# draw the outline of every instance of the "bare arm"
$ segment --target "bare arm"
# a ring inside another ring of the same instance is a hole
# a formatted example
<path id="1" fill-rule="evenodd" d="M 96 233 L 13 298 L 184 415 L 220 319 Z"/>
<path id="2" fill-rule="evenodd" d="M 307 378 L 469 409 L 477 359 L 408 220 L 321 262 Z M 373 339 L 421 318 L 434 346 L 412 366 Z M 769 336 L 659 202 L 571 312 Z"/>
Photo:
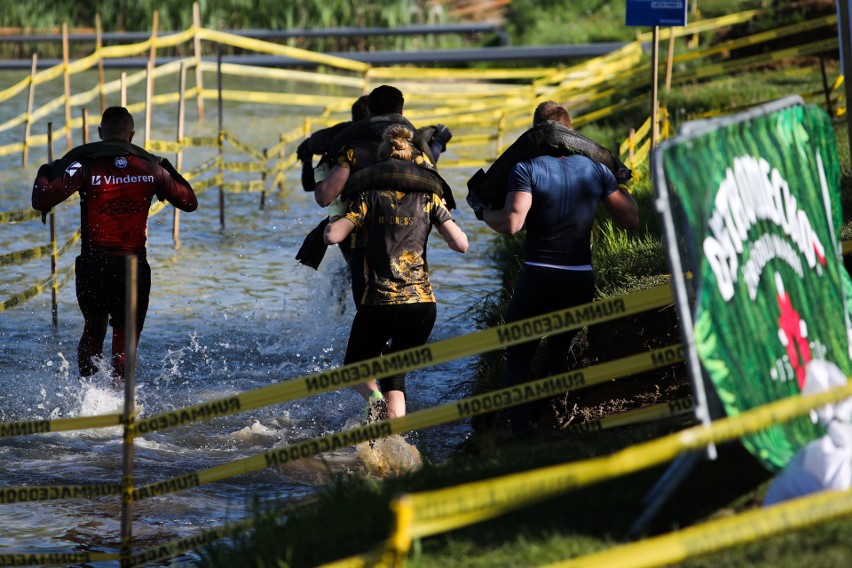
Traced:
<path id="1" fill-rule="evenodd" d="M 447 243 L 450 249 L 464 254 L 469 248 L 469 242 L 467 236 L 453 220 L 448 220 L 437 227 L 439 232 Z"/>
<path id="2" fill-rule="evenodd" d="M 323 236 L 325 244 L 330 245 L 336 244 L 341 242 L 353 231 L 355 227 L 354 223 L 345 217 L 341 218 L 328 224 L 325 229 Z"/>
<path id="3" fill-rule="evenodd" d="M 523 191 L 510 191 L 507 195 L 504 207 L 500 210 L 493 210 L 487 209 L 483 211 L 483 221 L 498 232 L 509 235 L 513 235 L 519 232 L 523 228 L 526 217 L 532 204 L 532 197 L 531 193 Z"/>
<path id="4" fill-rule="evenodd" d="M 316 184 L 314 191 L 315 198 L 318 204 L 322 207 L 327 207 L 336 198 L 341 194 L 350 174 L 350 169 L 339 165 L 335 165 L 324 180 Z"/>
<path id="5" fill-rule="evenodd" d="M 625 229 L 634 230 L 639 227 L 639 219 L 638 206 L 634 199 L 626 189 L 619 186 L 619 189 L 603 199 L 604 205 L 618 225 Z"/>

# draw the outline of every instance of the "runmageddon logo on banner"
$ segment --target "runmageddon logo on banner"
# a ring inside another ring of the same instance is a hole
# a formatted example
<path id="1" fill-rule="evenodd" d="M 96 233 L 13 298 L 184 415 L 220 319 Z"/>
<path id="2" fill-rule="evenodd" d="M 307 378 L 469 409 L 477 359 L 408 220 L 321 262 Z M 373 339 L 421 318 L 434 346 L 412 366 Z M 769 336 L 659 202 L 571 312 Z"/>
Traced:
<path id="1" fill-rule="evenodd" d="M 760 278 L 764 268 L 771 260 L 778 258 L 790 265 L 799 277 L 805 277 L 801 258 L 806 261 L 808 267 L 822 273 L 821 266 L 825 265 L 825 249 L 813 229 L 806 211 L 799 209 L 796 198 L 791 194 L 789 185 L 776 168 L 772 168 L 765 159 L 741 156 L 734 159 L 733 167 L 726 170 L 725 177 L 716 194 L 714 211 L 708 224 L 713 234 L 704 240 L 703 251 L 716 277 L 720 293 L 726 301 L 733 297 L 738 276 L 741 255 L 748 250 L 748 261 L 744 264 L 742 272 L 751 298 L 756 299 Z M 782 230 L 783 236 L 775 234 L 762 234 L 754 240 L 749 240 L 749 232 L 760 221 L 768 221 Z M 824 175 L 820 155 L 816 153 L 816 159 L 823 181 Z"/>
<path id="2" fill-rule="evenodd" d="M 732 415 L 800 392 L 806 383 L 808 363 L 817 359 L 832 362 L 851 375 L 849 299 L 852 295 L 852 282 L 842 265 L 838 237 L 840 233 L 839 172 L 831 118 L 819 108 L 785 101 L 743 115 L 696 123 L 683 129 L 687 132 L 663 144 L 657 152 L 674 205 L 675 228 L 687 249 L 696 289 L 695 305 L 682 308 L 692 314 L 694 345 L 703 371 L 710 380 L 727 415 Z M 777 426 L 743 440 L 747 448 L 770 469 L 782 468 L 799 448 L 823 433 L 805 417 L 785 425 Z"/>

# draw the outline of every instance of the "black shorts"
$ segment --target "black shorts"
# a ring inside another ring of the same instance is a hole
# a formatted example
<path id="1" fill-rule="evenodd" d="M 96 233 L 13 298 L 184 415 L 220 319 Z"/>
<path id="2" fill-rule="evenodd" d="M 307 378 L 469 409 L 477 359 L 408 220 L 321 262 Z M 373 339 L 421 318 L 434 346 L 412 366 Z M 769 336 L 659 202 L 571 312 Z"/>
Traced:
<path id="1" fill-rule="evenodd" d="M 101 318 L 109 316 L 109 322 L 112 327 L 125 328 L 125 304 L 126 256 L 94 253 L 84 253 L 76 258 L 76 292 L 78 304 L 85 318 Z M 137 266 L 137 315 L 136 319 L 137 333 L 142 330 L 147 313 L 151 284 L 151 272 L 145 256 L 139 256 Z"/>

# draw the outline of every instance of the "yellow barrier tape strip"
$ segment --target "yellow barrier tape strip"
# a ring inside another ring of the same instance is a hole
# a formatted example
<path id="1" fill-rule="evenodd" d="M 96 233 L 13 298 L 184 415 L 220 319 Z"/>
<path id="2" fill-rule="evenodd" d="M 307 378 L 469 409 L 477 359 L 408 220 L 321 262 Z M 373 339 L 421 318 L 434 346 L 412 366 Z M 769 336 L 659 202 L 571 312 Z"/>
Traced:
<path id="1" fill-rule="evenodd" d="M 0 437 L 8 437 L 44 433 L 109 427 L 122 425 L 122 414 L 108 414 L 103 415 L 67 418 L 62 419 L 8 422 L 0 423 Z"/>
<path id="2" fill-rule="evenodd" d="M 218 186 L 222 184 L 223 178 L 222 174 L 218 174 L 205 179 L 199 182 L 192 184 L 195 193 L 198 194 L 210 188 Z"/>
<path id="3" fill-rule="evenodd" d="M 180 144 L 186 147 L 218 147 L 219 142 L 217 137 L 185 137 L 180 140 Z"/>
<path id="4" fill-rule="evenodd" d="M 533 381 L 519 386 L 502 389 L 432 408 L 415 412 L 399 418 L 377 422 L 294 444 L 268 452 L 137 488 L 132 496 L 134 501 L 183 490 L 235 476 L 285 464 L 300 459 L 352 446 L 374 439 L 426 428 L 561 394 L 567 391 L 602 383 L 620 377 L 682 361 L 682 346 L 673 346 Z"/>
<path id="5" fill-rule="evenodd" d="M 324 85 L 333 85 L 360 89 L 364 89 L 365 85 L 364 79 L 359 77 L 349 77 L 338 75 L 293 70 L 262 67 L 228 63 L 222 63 L 221 67 L 222 73 L 231 75 L 278 80 L 298 81 L 305 83 Z M 201 67 L 203 71 L 212 72 L 217 72 L 217 64 L 213 62 L 202 62 Z"/>
<path id="6" fill-rule="evenodd" d="M 150 547 L 130 555 L 128 566 L 132 567 L 149 565 L 153 563 L 158 563 L 173 558 L 184 551 L 196 550 L 237 533 L 250 529 L 255 524 L 254 519 L 248 519 L 205 530 L 188 537 L 173 540 L 161 545 Z"/>
<path id="7" fill-rule="evenodd" d="M 230 193 L 248 193 L 264 191 L 266 188 L 264 180 L 253 180 L 248 182 L 226 182 L 221 185 L 223 191 Z"/>
<path id="8" fill-rule="evenodd" d="M 33 209 L 23 209 L 19 210 L 0 212 L 0 224 L 8 224 L 28 221 L 41 218 L 41 212 Z"/>
<path id="9" fill-rule="evenodd" d="M 0 156 L 5 156 L 23 152 L 25 145 L 22 143 L 14 143 L 4 146 L 0 146 Z"/>
<path id="10" fill-rule="evenodd" d="M 154 416 L 138 421 L 135 426 L 138 435 L 198 422 L 329 391 L 412 370 L 427 367 L 553 334 L 567 331 L 664 306 L 672 302 L 672 292 L 670 286 L 666 284 L 624 296 L 611 298 L 475 332 L 461 337 L 444 340 L 293 379 L 221 399 Z"/>
<path id="11" fill-rule="evenodd" d="M 706 48 L 689 51 L 673 58 L 675 64 L 698 58 L 706 58 L 720 53 L 732 51 L 744 47 L 758 45 L 762 43 L 828 26 L 835 26 L 837 22 L 837 16 L 834 14 L 794 24 L 716 44 Z"/>
<path id="12" fill-rule="evenodd" d="M 691 398 L 683 398 L 664 403 L 659 403 L 582 423 L 568 425 L 566 429 L 573 432 L 591 432 L 637 424 L 656 421 L 693 414 L 694 405 Z"/>
<path id="13" fill-rule="evenodd" d="M 230 161 L 229 161 L 222 162 L 222 169 L 227 171 L 242 172 L 262 172 L 268 169 L 265 163 L 261 162 Z"/>
<path id="14" fill-rule="evenodd" d="M 0 554 L 0 566 L 50 566 L 55 565 L 66 566 L 89 565 L 94 562 L 116 561 L 121 558 L 119 554 L 111 553 L 83 552 L 50 552 L 46 553 L 38 552 L 8 552 Z"/>
<path id="15" fill-rule="evenodd" d="M 14 295 L 8 299 L 0 303 L 0 313 L 21 304 L 38 295 L 52 284 L 54 278 L 50 277 L 19 293 Z M 74 271 L 74 265 L 71 266 L 57 273 L 57 278 L 70 273 Z M 60 287 L 68 280 L 65 279 L 60 282 Z"/>
<path id="16" fill-rule="evenodd" d="M 852 253 L 852 240 L 843 240 L 842 242 L 841 240 L 842 248 L 842 254 L 845 255 Z"/>
<path id="17" fill-rule="evenodd" d="M 674 32 L 675 37 L 685 36 L 747 22 L 764 13 L 764 10 L 756 9 L 699 21 L 690 23 L 686 26 L 671 28 L 661 28 L 660 39 L 668 38 L 670 33 Z M 646 42 L 652 40 L 653 36 L 652 32 L 645 32 L 639 35 L 639 41 Z"/>
<path id="18" fill-rule="evenodd" d="M 672 565 L 692 558 L 738 545 L 757 541 L 786 532 L 810 527 L 822 523 L 847 517 L 852 515 L 852 490 L 842 491 L 826 491 L 778 504 L 768 508 L 752 510 L 730 517 L 711 521 L 675 532 L 567 561 L 550 564 L 547 568 L 630 568 Z"/>
<path id="19" fill-rule="evenodd" d="M 72 499 L 90 499 L 121 494 L 121 484 L 96 484 L 94 485 L 64 486 L 18 486 L 0 487 L 0 504 L 9 504 L 40 501 Z"/>
<path id="20" fill-rule="evenodd" d="M 347 102 L 352 105 L 352 97 L 339 97 L 323 95 L 294 94 L 290 93 L 271 93 L 259 91 L 222 90 L 222 100 L 252 103 L 291 106 L 322 107 L 338 102 Z M 201 96 L 206 100 L 218 100 L 218 95 L 216 91 L 205 91 Z"/>
<path id="21" fill-rule="evenodd" d="M 49 256 L 52 252 L 53 248 L 51 244 L 43 245 L 42 246 L 25 250 L 8 253 L 0 255 L 0 266 L 9 266 L 22 264 L 29 260 L 41 258 L 44 256 Z"/>
<path id="22" fill-rule="evenodd" d="M 452 530 L 504 514 L 509 511 L 573 489 L 650 467 L 668 461 L 685 451 L 700 449 L 712 443 L 716 444 L 750 434 L 775 424 L 788 421 L 815 408 L 852 396 L 852 381 L 848 385 L 807 397 L 796 396 L 780 400 L 748 411 L 734 417 L 720 419 L 707 426 L 699 425 L 653 441 L 638 444 L 609 456 L 545 468 L 457 486 L 441 490 L 411 494 L 416 509 L 412 537 L 417 538 Z"/>
<path id="23" fill-rule="evenodd" d="M 463 160 L 465 159 L 451 160 L 441 160 L 439 164 L 440 169 L 461 168 L 471 169 L 472 168 L 482 168 L 484 169 L 490 166 L 497 159 L 497 155 L 492 157 L 485 157 L 481 159 L 471 159 Z"/>
<path id="24" fill-rule="evenodd" d="M 284 56 L 347 70 L 365 72 L 371 67 L 367 64 L 349 59 L 314 52 L 255 39 L 242 37 L 205 28 L 198 30 L 198 34 L 201 38 L 218 43 L 229 45 L 258 52 Z"/>
<path id="25" fill-rule="evenodd" d="M 149 140 L 145 148 L 150 152 L 171 153 L 177 153 L 181 151 L 183 147 L 181 142 L 156 140 Z"/>
<path id="26" fill-rule="evenodd" d="M 258 160 L 265 160 L 266 158 L 261 151 L 256 150 L 247 144 L 237 139 L 232 135 L 226 131 L 223 134 L 224 140 L 230 143 L 235 147 L 245 153 L 250 155 Z"/>
<path id="27" fill-rule="evenodd" d="M 428 79 L 444 79 L 482 81 L 487 80 L 510 80 L 535 79 L 546 76 L 554 70 L 550 68 L 500 69 L 468 69 L 446 68 L 426 68 L 410 66 L 390 66 L 388 67 L 373 67 L 367 73 L 367 80 L 384 79 L 391 79 L 395 81 Z"/>
<path id="28" fill-rule="evenodd" d="M 217 166 L 219 161 L 219 156 L 215 156 L 189 170 L 183 174 L 184 178 L 190 181 L 193 179 Z"/>

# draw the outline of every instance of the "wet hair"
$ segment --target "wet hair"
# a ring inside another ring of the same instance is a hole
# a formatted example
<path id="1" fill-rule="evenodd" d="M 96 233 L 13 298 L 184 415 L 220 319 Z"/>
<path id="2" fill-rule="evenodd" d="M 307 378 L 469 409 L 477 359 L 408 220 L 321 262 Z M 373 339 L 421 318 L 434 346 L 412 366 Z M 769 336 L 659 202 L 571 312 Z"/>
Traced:
<path id="1" fill-rule="evenodd" d="M 534 112 L 533 121 L 534 126 L 546 121 L 551 121 L 559 123 L 569 128 L 572 128 L 572 123 L 570 115 L 566 108 L 553 101 L 547 101 L 539 104 Z"/>
<path id="2" fill-rule="evenodd" d="M 362 95 L 352 104 L 351 111 L 352 120 L 356 122 L 365 119 L 369 116 L 368 111 L 367 103 L 368 95 Z"/>
<path id="3" fill-rule="evenodd" d="M 404 98 L 402 92 L 397 88 L 387 85 L 382 85 L 373 89 L 368 96 L 368 108 L 371 115 L 376 116 L 391 114 L 403 114 Z"/>
<path id="4" fill-rule="evenodd" d="M 393 158 L 409 161 L 413 161 L 415 154 L 412 142 L 413 138 L 413 132 L 405 126 L 400 124 L 394 124 L 385 129 L 382 136 L 382 141 L 379 146 L 378 153 L 380 159 Z"/>
<path id="5" fill-rule="evenodd" d="M 116 106 L 107 108 L 104 112 L 101 119 L 100 130 L 102 139 L 127 139 L 129 140 L 134 131 L 134 121 L 132 116 L 125 107 Z"/>

